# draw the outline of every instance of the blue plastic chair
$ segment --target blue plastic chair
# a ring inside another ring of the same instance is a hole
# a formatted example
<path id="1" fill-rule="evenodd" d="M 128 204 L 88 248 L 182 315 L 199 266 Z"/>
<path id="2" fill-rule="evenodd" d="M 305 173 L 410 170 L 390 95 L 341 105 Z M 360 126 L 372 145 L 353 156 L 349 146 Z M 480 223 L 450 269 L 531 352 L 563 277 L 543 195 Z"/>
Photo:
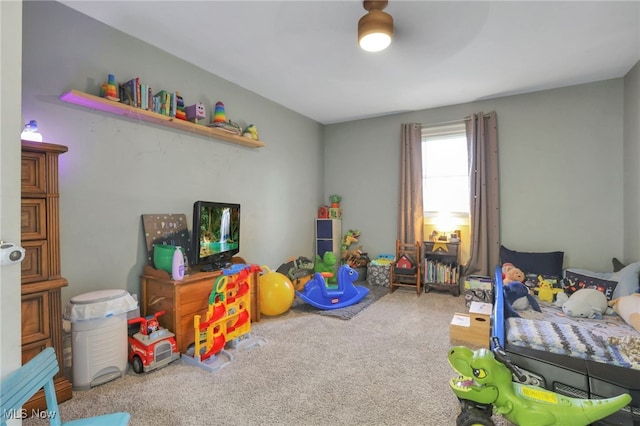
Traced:
<path id="1" fill-rule="evenodd" d="M 122 412 L 75 420 L 68 422 L 61 422 L 59 410 L 54 386 L 53 377 L 59 370 L 58 362 L 53 348 L 49 347 L 37 355 L 17 370 L 3 379 L 0 385 L 0 425 L 5 426 L 10 418 L 21 418 L 21 408 L 35 393 L 44 388 L 45 397 L 50 425 L 55 426 L 79 426 L 83 425 L 100 426 L 127 426 L 130 418 L 130 413 Z"/>

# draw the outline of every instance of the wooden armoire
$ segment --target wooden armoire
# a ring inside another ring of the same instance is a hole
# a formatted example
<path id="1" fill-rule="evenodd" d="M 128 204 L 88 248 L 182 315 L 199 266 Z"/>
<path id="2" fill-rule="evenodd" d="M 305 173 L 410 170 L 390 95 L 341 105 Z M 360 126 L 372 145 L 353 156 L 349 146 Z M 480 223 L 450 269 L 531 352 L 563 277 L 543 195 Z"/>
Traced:
<path id="1" fill-rule="evenodd" d="M 21 172 L 21 244 L 25 250 L 25 257 L 21 265 L 21 328 L 22 360 L 23 364 L 47 347 L 54 347 L 61 371 L 56 375 L 54 382 L 58 403 L 72 398 L 72 384 L 63 374 L 63 335 L 61 289 L 69 284 L 61 275 L 58 173 L 58 156 L 68 151 L 66 146 L 22 140 Z M 46 409 L 45 393 L 41 390 L 23 406 L 30 413 L 32 409 Z"/>

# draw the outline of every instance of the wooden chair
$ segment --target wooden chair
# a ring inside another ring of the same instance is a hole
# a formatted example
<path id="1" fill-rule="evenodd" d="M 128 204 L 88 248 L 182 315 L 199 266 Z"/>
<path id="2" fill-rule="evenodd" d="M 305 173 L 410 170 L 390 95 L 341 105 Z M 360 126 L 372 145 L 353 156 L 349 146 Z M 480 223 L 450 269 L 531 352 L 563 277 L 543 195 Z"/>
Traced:
<path id="1" fill-rule="evenodd" d="M 390 273 L 389 292 L 392 293 L 398 287 L 414 287 L 418 296 L 421 294 L 421 267 L 423 259 L 421 255 L 422 251 L 422 244 L 419 240 L 414 243 L 404 243 L 397 239 L 396 244 L 396 255 L 395 259 L 390 266 Z"/>
<path id="2" fill-rule="evenodd" d="M 60 370 L 53 347 L 48 347 L 17 370 L 4 378 L 0 384 L 0 425 L 5 426 L 8 420 L 14 418 L 21 418 L 32 413 L 22 413 L 22 406 L 37 392 L 44 387 L 45 398 L 47 403 L 47 415 L 51 426 L 125 426 L 129 424 L 130 413 L 122 412 L 75 420 L 68 422 L 61 422 L 59 410 L 54 386 L 53 377 Z"/>

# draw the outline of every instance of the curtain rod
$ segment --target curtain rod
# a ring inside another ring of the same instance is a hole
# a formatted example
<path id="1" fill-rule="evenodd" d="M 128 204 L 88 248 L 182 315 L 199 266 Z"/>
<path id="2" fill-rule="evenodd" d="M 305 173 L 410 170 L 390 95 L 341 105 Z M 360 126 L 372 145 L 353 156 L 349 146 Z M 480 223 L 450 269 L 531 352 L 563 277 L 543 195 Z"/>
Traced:
<path id="1" fill-rule="evenodd" d="M 426 127 L 447 125 L 460 123 L 464 121 L 467 121 L 471 119 L 471 115 L 463 118 L 455 120 L 446 121 L 433 123 L 431 124 L 423 125 Z M 488 114 L 483 114 L 483 118 L 487 118 L 492 114 L 490 113 L 486 113 Z"/>

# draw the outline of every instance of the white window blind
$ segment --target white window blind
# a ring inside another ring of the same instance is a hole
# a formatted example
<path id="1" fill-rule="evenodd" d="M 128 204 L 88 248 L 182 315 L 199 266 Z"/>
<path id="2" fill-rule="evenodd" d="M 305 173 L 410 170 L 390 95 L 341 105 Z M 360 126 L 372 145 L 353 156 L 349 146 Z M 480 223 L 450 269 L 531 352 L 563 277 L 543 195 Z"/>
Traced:
<path id="1" fill-rule="evenodd" d="M 469 184 L 467 146 L 465 125 L 462 120 L 460 123 L 438 126 L 423 127 L 422 134 L 423 195 L 425 216 L 432 217 L 443 214 L 467 216 L 469 212 Z"/>

